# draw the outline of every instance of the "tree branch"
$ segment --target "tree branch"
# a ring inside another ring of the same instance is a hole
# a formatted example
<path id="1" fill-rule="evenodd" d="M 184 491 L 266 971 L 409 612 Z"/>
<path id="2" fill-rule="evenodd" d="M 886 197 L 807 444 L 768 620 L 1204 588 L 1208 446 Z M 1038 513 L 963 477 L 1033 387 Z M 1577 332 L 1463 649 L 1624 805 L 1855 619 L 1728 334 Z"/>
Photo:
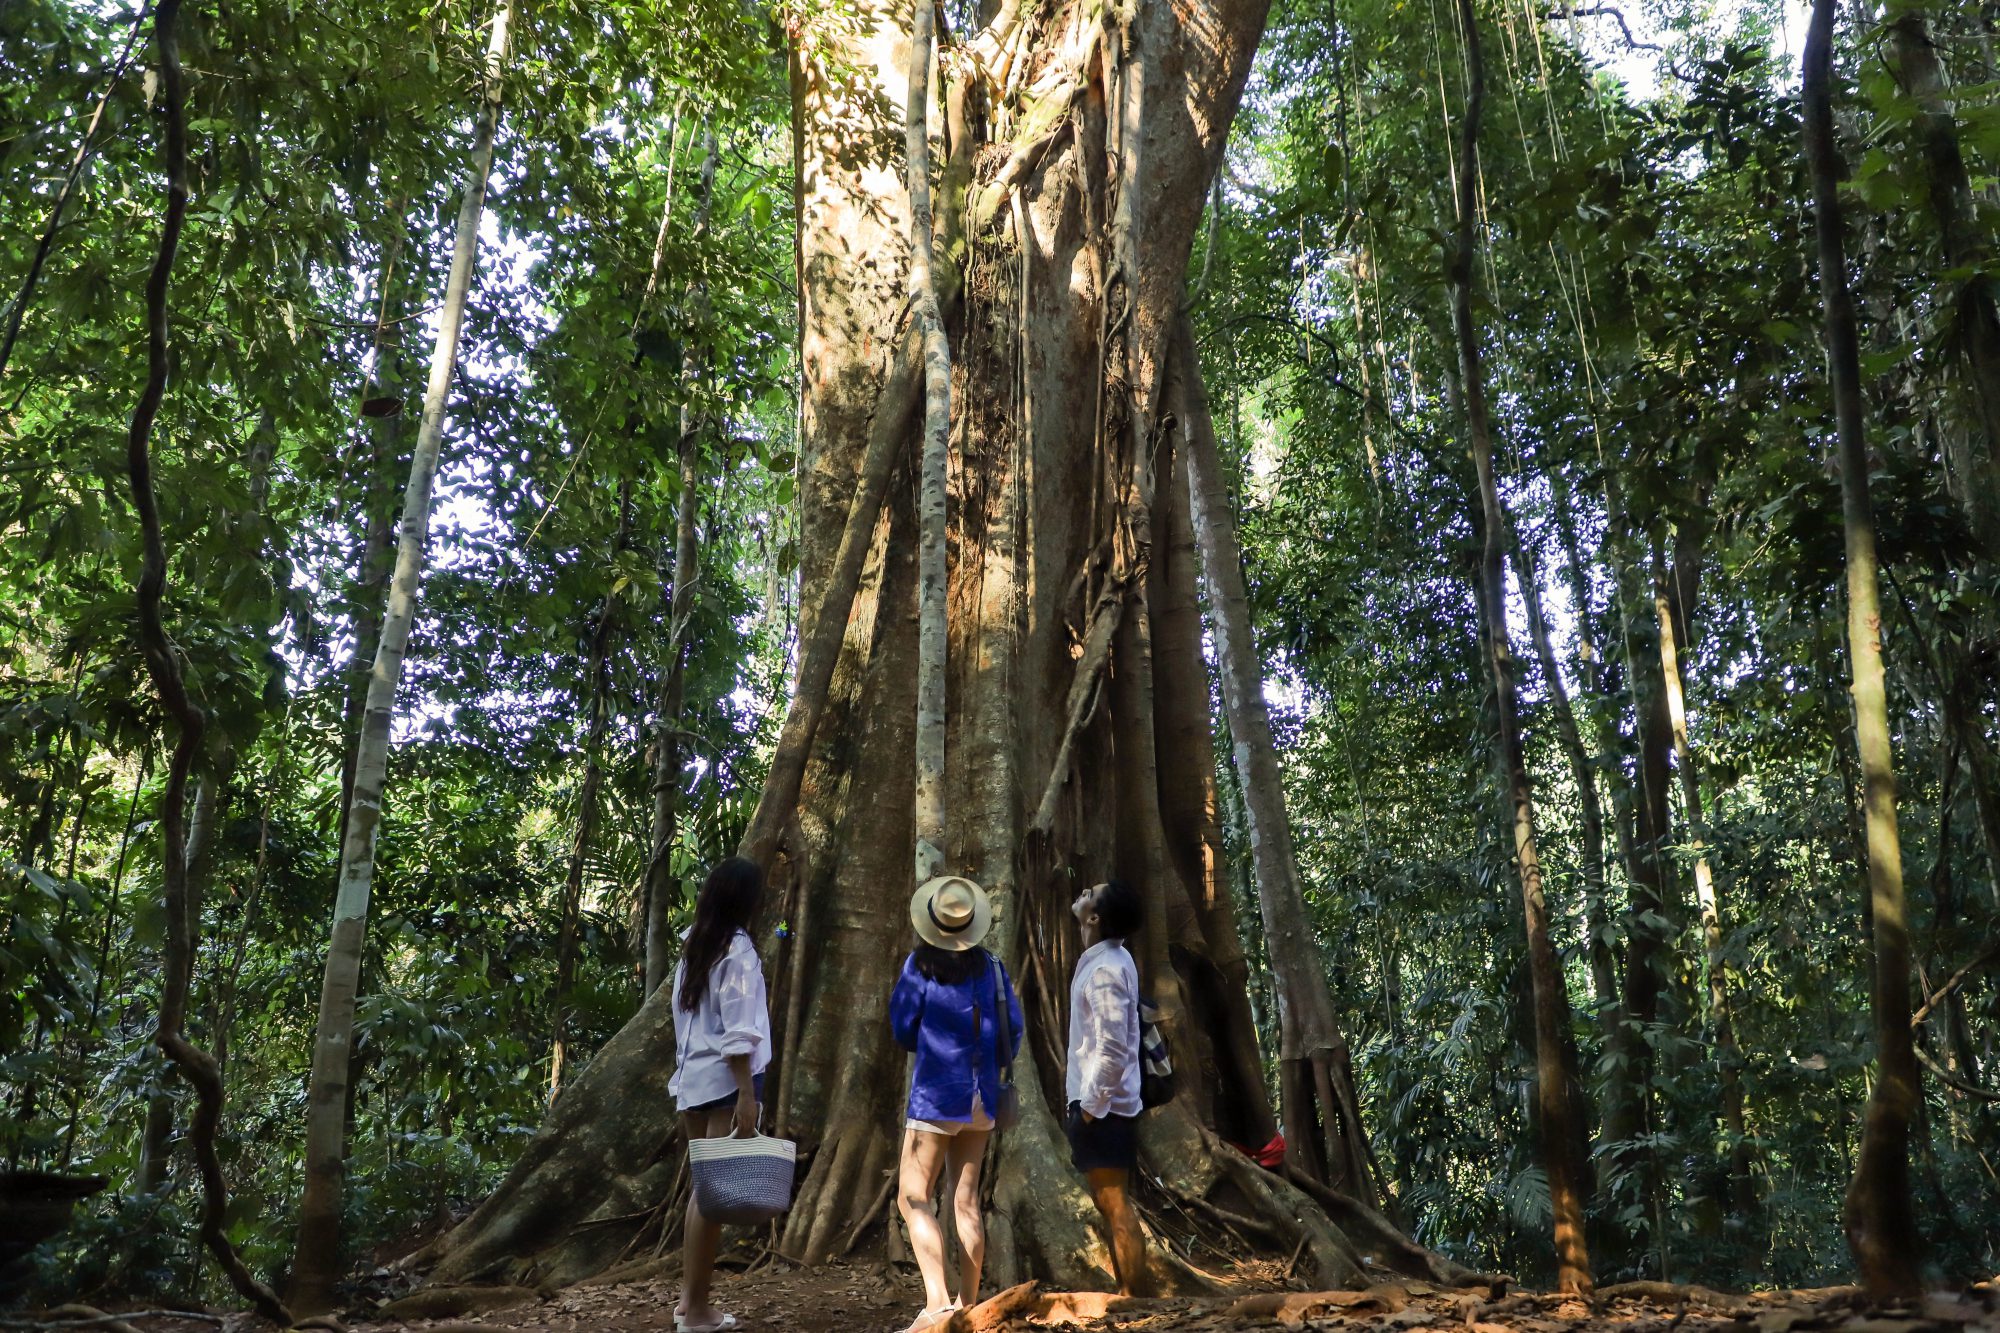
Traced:
<path id="1" fill-rule="evenodd" d="M 1633 50 L 1663 51 L 1664 47 L 1658 44 L 1637 40 L 1621 10 L 1613 5 L 1598 4 L 1587 6 L 1557 6 L 1543 11 L 1542 16 L 1545 20 L 1607 16 L 1613 18 L 1622 32 L 1626 46 Z"/>
<path id="2" fill-rule="evenodd" d="M 132 31 L 90 119 L 70 167 L 58 192 L 26 275 L 9 312 L 4 339 L 0 339 L 0 376 L 4 376 L 25 315 L 46 260 L 52 248 L 66 205 L 92 154 L 97 130 L 110 99 L 127 68 L 149 11 L 143 8 L 134 19 Z"/>
<path id="3" fill-rule="evenodd" d="M 1916 1029 L 1931 1014 L 1936 1006 L 1946 1000 L 1963 982 L 1969 975 L 1988 963 L 2000 957 L 2000 940 L 1996 940 L 1953 973 L 1936 991 L 1929 994 L 1924 1003 L 1911 1017 L 1911 1028 Z"/>

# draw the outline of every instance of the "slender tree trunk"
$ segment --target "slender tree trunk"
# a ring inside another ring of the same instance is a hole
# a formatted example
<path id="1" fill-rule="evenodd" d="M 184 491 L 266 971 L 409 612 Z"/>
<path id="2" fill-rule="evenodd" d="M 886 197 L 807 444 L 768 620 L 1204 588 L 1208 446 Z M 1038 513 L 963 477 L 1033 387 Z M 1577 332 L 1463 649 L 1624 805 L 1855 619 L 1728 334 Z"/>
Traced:
<path id="1" fill-rule="evenodd" d="M 350 1052 L 369 896 L 375 865 L 396 692 L 415 615 L 443 429 L 466 307 L 475 273 L 480 224 L 499 118 L 512 0 L 504 0 L 491 23 L 479 126 L 456 227 L 453 254 L 405 498 L 395 569 L 369 689 L 345 837 L 308 1091 L 305 1184 L 292 1277 L 295 1304 L 309 1313 L 330 1307 L 342 1257 L 341 1224 Z"/>
<path id="2" fill-rule="evenodd" d="M 934 44 L 932 0 L 912 0 L 912 29 L 905 113 L 905 175 L 910 211 L 909 295 L 922 341 L 925 390 L 920 475 L 916 763 L 915 792 L 915 880 L 920 885 L 944 869 L 946 843 L 945 778 L 947 630 L 946 599 L 947 456 L 950 425 L 951 359 L 933 273 L 927 99 Z"/>
<path id="3" fill-rule="evenodd" d="M 1681 672 L 1676 622 L 1688 619 L 1689 604 L 1679 600 L 1667 568 L 1657 569 L 1655 605 L 1665 700 L 1673 736 L 1688 833 L 1693 852 L 1695 886 L 1703 939 L 1708 1002 L 1734 1208 L 1743 1217 L 1754 1213 L 1756 1202 L 1750 1167 L 1744 1096 L 1724 952 L 1724 936 L 1719 895 L 1711 863 L 1698 766 L 1689 736 L 1684 681 Z"/>
<path id="4" fill-rule="evenodd" d="M 1957 738 L 1973 797 L 1974 811 L 1987 859 L 1989 892 L 1995 909 L 2000 911 L 2000 780 L 1977 713 L 1966 697 L 1968 673 L 1961 665 L 1946 680 L 1942 694 L 1942 708 L 1947 727 Z"/>
<path id="5" fill-rule="evenodd" d="M 1311 926 L 1292 842 L 1276 748 L 1263 691 L 1262 662 L 1255 645 L 1234 515 L 1212 428 L 1191 329 L 1184 321 L 1174 351 L 1192 515 L 1209 590 L 1213 632 L 1234 763 L 1243 790 L 1247 827 L 1265 939 L 1275 976 L 1280 1024 L 1281 1096 L 1289 1150 L 1301 1154 L 1299 1165 L 1317 1179 L 1371 1203 L 1378 1195 L 1349 1066 L 1348 1051 Z"/>
<path id="6" fill-rule="evenodd" d="M 200 940 L 202 907 L 213 868 L 212 853 L 213 829 L 220 815 L 221 793 L 227 782 L 227 768 L 233 765 L 233 754 L 225 748 L 225 756 L 195 781 L 195 793 L 183 851 L 188 939 Z M 171 1084 L 163 1084 L 148 1094 L 138 1165 L 138 1193 L 156 1193 L 165 1185 L 170 1164 L 174 1121 L 174 1092 Z"/>
<path id="7" fill-rule="evenodd" d="M 1961 905 L 1952 867 L 1953 855 L 1952 815 L 1957 799 L 1958 748 L 1946 727 L 1946 743 L 1939 748 L 1939 789 L 1936 849 L 1930 878 L 1933 913 L 1930 935 L 1930 955 L 1943 977 L 1950 966 L 1952 939 L 1961 914 Z M 1980 1084 L 1979 1063 L 1972 1039 L 1962 990 L 1948 979 L 1941 988 L 1943 995 L 1933 992 L 1919 973 L 1920 987 L 1926 992 L 1925 1003 L 1913 1017 L 1913 1027 L 1943 1005 L 1942 1022 L 1948 1055 L 1948 1070 L 1974 1087 Z M 1968 1144 L 1974 1137 L 1963 1106 L 1955 1102 L 1951 1110 L 1952 1136 Z M 1991 947 L 2000 953 L 2000 941 Z"/>
<path id="8" fill-rule="evenodd" d="M 259 918 L 267 878 L 270 837 L 270 806 L 275 793 L 267 790 L 261 810 L 257 852 L 251 887 L 245 900 L 227 963 L 218 970 L 220 974 L 211 1001 L 214 1007 L 213 1046 L 218 1068 L 226 1072 L 239 984 L 250 937 Z"/>
<path id="9" fill-rule="evenodd" d="M 586 666 L 588 693 L 584 774 L 579 787 L 577 819 L 568 859 L 560 910 L 555 987 L 552 995 L 553 1019 L 549 1092 L 551 1101 L 561 1092 L 568 1048 L 569 995 L 574 983 L 580 944 L 582 902 L 588 859 L 598 825 L 604 772 L 603 749 L 610 718 L 610 666 L 618 628 L 619 598 L 616 590 L 608 590 L 599 604 L 591 637 Z M 614 559 L 629 543 L 632 515 L 630 478 L 622 481 L 618 497 L 619 525 L 612 549 Z"/>
<path id="10" fill-rule="evenodd" d="M 376 297 L 377 311 L 369 376 L 360 398 L 365 412 L 372 403 L 378 415 L 367 416 L 368 458 L 360 489 L 361 531 L 353 590 L 354 650 L 347 667 L 343 725 L 342 787 L 337 846 L 345 846 L 365 705 L 380 637 L 389 579 L 396 549 L 393 473 L 401 455 L 404 416 L 399 409 L 388 413 L 388 404 L 398 398 L 404 382 L 401 323 L 394 323 L 399 262 L 406 242 L 401 230 L 393 231 L 384 243 Z"/>
<path id="11" fill-rule="evenodd" d="M 1584 890 L 1585 954 L 1589 964 L 1599 1015 L 1609 1031 L 1615 1028 L 1618 999 L 1616 968 L 1603 906 L 1606 897 L 1604 815 L 1596 778 L 1552 644 L 1541 600 L 1540 576 L 1531 552 L 1516 532 L 1514 546 L 1517 576 L 1523 595 L 1531 638 L 1549 697 L 1557 736 L 1578 792 Z"/>
<path id="12" fill-rule="evenodd" d="M 1674 944 L 1680 909 L 1668 851 L 1672 737 L 1655 655 L 1642 654 L 1635 641 L 1644 581 L 1639 534 L 1632 531 L 1615 469 L 1605 470 L 1606 553 L 1612 565 L 1612 597 L 1606 634 L 1616 634 L 1634 719 L 1635 778 L 1624 787 L 1619 840 L 1627 870 L 1628 908 L 1625 914 L 1624 1002 L 1618 1023 L 1622 1075 L 1606 1108 L 1604 1137 L 1612 1146 L 1617 1175 L 1636 1179 L 1663 1281 L 1670 1274 L 1664 1218 L 1667 1181 L 1658 1146 L 1664 1102 L 1656 1097 L 1657 1041 L 1666 989 L 1678 970 Z M 1606 743 L 1619 744 L 1617 729 L 1606 719 Z"/>
<path id="13" fill-rule="evenodd" d="M 213 1059 L 184 1035 L 196 949 L 186 857 L 185 801 L 188 776 L 200 752 L 207 717 L 188 691 L 161 613 L 169 573 L 149 450 L 153 426 L 166 393 L 170 366 L 169 288 L 178 245 L 188 206 L 185 94 L 178 47 L 179 0 L 158 0 L 153 17 L 165 122 L 166 205 L 161 238 L 146 288 L 148 375 L 128 433 L 127 470 L 143 541 L 142 569 L 135 592 L 139 643 L 150 679 L 177 731 L 161 802 L 162 876 L 166 937 L 161 995 L 153 1041 L 198 1094 L 189 1139 L 203 1187 L 200 1237 L 236 1289 L 268 1317 L 287 1325 L 292 1319 L 275 1295 L 251 1274 L 232 1247 L 225 1230 L 228 1201 L 216 1145 L 225 1088 Z"/>
<path id="14" fill-rule="evenodd" d="M 136 1179 L 135 1192 L 140 1195 L 151 1195 L 159 1192 L 166 1184 L 171 1157 L 172 1134 L 174 1121 L 172 1092 L 169 1086 L 160 1086 L 146 1096 Z"/>
<path id="15" fill-rule="evenodd" d="M 1934 308 L 1947 312 L 1953 335 L 1949 343 L 1964 379 L 1968 423 L 1946 423 L 1943 428 L 1949 487 L 1964 509 L 1973 531 L 1989 548 L 2000 549 L 2000 307 L 1985 269 L 1992 259 L 1992 237 L 1979 223 L 1977 206 L 1961 146 L 1949 82 L 1922 10 L 1912 9 L 1891 20 L 1884 33 L 1882 55 L 1918 108 L 1911 127 L 1923 156 L 1931 212 L 1938 232 L 1946 268 L 1960 275 L 1947 280 L 1957 288 L 1939 291 Z"/>
<path id="16" fill-rule="evenodd" d="M 1638 745 L 1634 810 L 1635 835 L 1627 868 L 1632 890 L 1625 979 L 1628 1016 L 1643 1032 L 1660 1021 L 1663 995 L 1676 962 L 1673 954 L 1674 924 L 1679 918 L 1678 894 L 1669 859 L 1672 730 L 1655 664 L 1644 659 L 1633 639 L 1633 625 L 1644 603 L 1642 557 L 1628 548 L 1614 576 L 1618 590 L 1613 619 L 1620 627 Z M 1644 1076 L 1646 1101 L 1651 1102 L 1651 1058 L 1649 1045 Z M 1625 548 L 1637 538 L 1629 534 L 1615 544 Z M 1623 510 L 1616 510 L 1613 522 L 1624 522 Z"/>
<path id="17" fill-rule="evenodd" d="M 1842 492 L 1847 574 L 1848 630 L 1856 735 L 1862 771 L 1874 956 L 1872 995 L 1877 1073 L 1868 1101 L 1856 1169 L 1846 1194 L 1844 1218 L 1851 1253 L 1866 1285 L 1877 1296 L 1910 1296 L 1920 1291 L 1920 1244 L 1909 1187 L 1909 1137 L 1922 1092 L 1910 1027 L 1910 952 L 1883 659 L 1875 529 L 1871 503 L 1856 323 L 1848 284 L 1839 183 L 1844 167 L 1835 134 L 1831 100 L 1834 0 L 1814 0 L 1803 59 L 1802 93 L 1805 154 L 1812 182 L 1819 272 L 1829 353 Z"/>
<path id="18" fill-rule="evenodd" d="M 1587 1295 L 1593 1285 L 1584 1226 L 1585 1172 L 1577 1150 L 1581 1138 L 1563 1058 L 1570 1011 L 1561 968 L 1551 937 L 1534 826 L 1533 798 L 1524 753 L 1504 597 L 1504 545 L 1511 526 L 1497 488 L 1479 332 L 1473 310 L 1473 286 L 1479 225 L 1478 138 L 1485 94 L 1484 65 L 1474 0 L 1457 0 L 1469 89 L 1462 123 L 1456 192 L 1457 220 L 1448 273 L 1468 436 L 1478 477 L 1484 536 L 1479 578 L 1491 673 L 1497 702 L 1499 736 L 1512 813 L 1514 848 L 1524 907 L 1533 990 L 1539 1130 L 1554 1219 L 1559 1288 L 1568 1294 Z"/>
<path id="19" fill-rule="evenodd" d="M 679 467 L 674 563 L 668 605 L 669 639 L 657 711 L 652 780 L 653 810 L 651 844 L 645 875 L 645 993 L 649 995 L 669 977 L 676 951 L 671 926 L 675 901 L 671 851 L 677 834 L 682 768 L 680 733 L 684 702 L 687 640 L 699 575 L 698 515 L 703 416 L 696 404 L 703 390 L 708 357 L 692 345 L 684 350 L 681 370 L 682 397 L 677 448 Z M 695 244 L 700 249 L 708 234 L 717 161 L 717 143 L 711 126 L 704 128 L 704 156 L 697 190 Z M 698 275 L 689 285 L 688 303 L 698 317 L 706 316 L 708 305 L 707 281 Z"/>
<path id="20" fill-rule="evenodd" d="M 1226 1140 L 1255 1150 L 1267 1144 L 1278 1130 L 1267 1091 L 1248 985 L 1248 964 L 1241 941 L 1220 824 L 1208 665 L 1204 656 L 1198 558 L 1183 447 L 1170 460 L 1175 474 L 1166 488 L 1161 537 L 1155 548 L 1156 735 L 1170 761 L 1162 767 L 1160 804 L 1175 870 L 1190 892 L 1190 930 L 1176 930 L 1173 937 L 1183 945 L 1189 1006 L 1200 1011 L 1191 1027 L 1214 1035 L 1205 1052 L 1214 1069 L 1212 1102 L 1203 1118 Z"/>

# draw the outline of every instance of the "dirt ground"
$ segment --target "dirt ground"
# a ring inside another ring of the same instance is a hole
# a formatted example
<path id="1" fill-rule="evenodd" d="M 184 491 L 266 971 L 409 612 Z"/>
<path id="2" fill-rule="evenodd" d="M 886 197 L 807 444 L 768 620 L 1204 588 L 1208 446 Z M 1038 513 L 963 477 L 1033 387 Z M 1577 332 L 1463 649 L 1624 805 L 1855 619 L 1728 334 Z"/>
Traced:
<path id="1" fill-rule="evenodd" d="M 945 1333 L 1040 1333 L 1041 1329 L 1166 1333 L 1170 1330 L 1314 1329 L 1351 1333 L 1630 1333 L 2000 1333 L 2000 1284 L 1986 1283 L 1900 1307 L 1869 1305 L 1849 1289 L 1730 1296 L 1698 1288 L 1635 1283 L 1608 1289 L 1590 1305 L 1544 1293 L 1438 1288 L 1421 1282 L 1387 1281 L 1369 1290 L 1314 1293 L 1271 1289 L 1275 1273 L 1244 1273 L 1245 1285 L 1267 1289 L 1220 1297 L 1126 1300 L 1095 1294 L 1012 1289 L 957 1320 Z M 914 1273 L 879 1263 L 836 1263 L 809 1270 L 769 1263 L 751 1272 L 718 1274 L 717 1300 L 750 1330 L 783 1330 L 787 1333 L 897 1333 L 921 1304 Z M 524 1289 L 487 1289 L 486 1301 L 519 1303 L 441 1318 L 422 1318 L 406 1304 L 345 1325 L 348 1333 L 610 1333 L 671 1330 L 676 1284 L 670 1275 L 633 1274 L 631 1280 L 580 1285 L 543 1297 Z M 131 1326 L 147 1333 L 247 1332 L 271 1327 L 246 1315 L 202 1320 L 146 1318 Z M 64 1316 L 51 1314 L 45 1327 L 63 1327 Z"/>

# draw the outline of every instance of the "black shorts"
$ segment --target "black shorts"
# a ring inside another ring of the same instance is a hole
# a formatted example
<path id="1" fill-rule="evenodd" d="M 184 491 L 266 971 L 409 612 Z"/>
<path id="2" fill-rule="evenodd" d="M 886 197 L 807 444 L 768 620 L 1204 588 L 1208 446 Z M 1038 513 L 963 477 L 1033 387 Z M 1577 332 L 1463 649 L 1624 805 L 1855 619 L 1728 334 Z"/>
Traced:
<path id="1" fill-rule="evenodd" d="M 1067 1135 L 1070 1144 L 1072 1165 L 1080 1172 L 1107 1169 L 1133 1170 L 1137 1160 L 1137 1117 L 1111 1114 L 1085 1122 L 1080 1103 L 1072 1102 L 1069 1108 Z"/>

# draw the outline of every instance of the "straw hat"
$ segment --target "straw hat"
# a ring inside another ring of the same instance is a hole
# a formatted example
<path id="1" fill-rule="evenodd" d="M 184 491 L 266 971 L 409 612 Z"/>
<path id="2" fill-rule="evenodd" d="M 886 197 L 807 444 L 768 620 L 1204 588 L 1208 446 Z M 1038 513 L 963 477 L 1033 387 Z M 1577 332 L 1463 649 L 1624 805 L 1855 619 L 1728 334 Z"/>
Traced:
<path id="1" fill-rule="evenodd" d="M 992 904 L 987 894 L 978 884 L 962 876 L 944 875 L 934 877 L 918 888 L 911 901 L 911 919 L 920 940 L 948 951 L 962 951 L 978 946 L 992 924 Z"/>

